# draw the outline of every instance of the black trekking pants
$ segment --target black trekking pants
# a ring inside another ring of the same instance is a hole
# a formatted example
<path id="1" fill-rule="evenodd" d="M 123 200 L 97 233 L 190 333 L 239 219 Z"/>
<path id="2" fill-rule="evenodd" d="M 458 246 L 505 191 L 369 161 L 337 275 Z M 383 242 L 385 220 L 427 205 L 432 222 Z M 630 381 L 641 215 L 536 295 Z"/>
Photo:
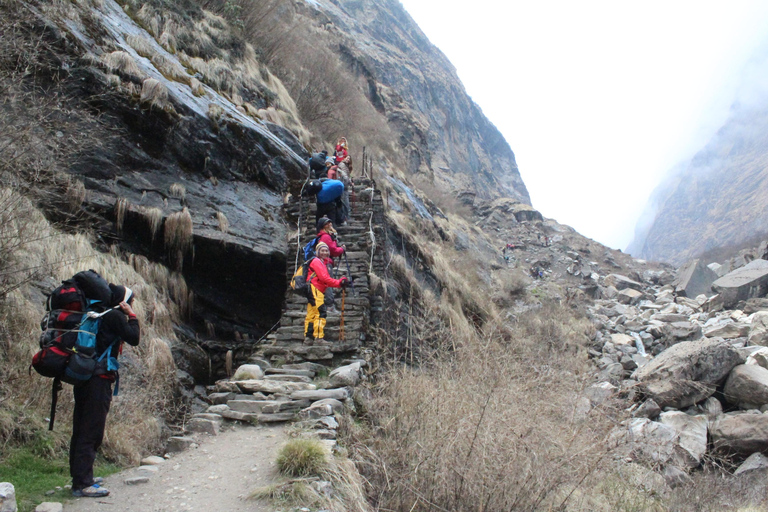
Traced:
<path id="1" fill-rule="evenodd" d="M 102 442 L 107 418 L 112 398 L 112 383 L 108 380 L 95 376 L 85 383 L 74 387 L 74 394 L 75 404 L 73 418 L 73 431 L 70 446 L 70 452 L 69 459 L 73 490 L 83 489 L 92 485 L 93 481 L 93 466 L 97 451 Z"/>

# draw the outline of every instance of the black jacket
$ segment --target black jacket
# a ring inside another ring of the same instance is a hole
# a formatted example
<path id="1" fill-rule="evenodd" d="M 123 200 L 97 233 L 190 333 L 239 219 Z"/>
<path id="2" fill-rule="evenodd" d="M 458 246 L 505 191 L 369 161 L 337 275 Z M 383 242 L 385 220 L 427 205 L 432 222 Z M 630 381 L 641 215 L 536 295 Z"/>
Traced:
<path id="1" fill-rule="evenodd" d="M 110 356 L 117 357 L 121 340 L 133 346 L 138 346 L 140 339 L 140 330 L 138 320 L 134 317 L 128 319 L 124 313 L 118 309 L 112 309 L 102 317 L 96 339 L 96 354 L 101 355 L 108 346 L 114 342 Z"/>

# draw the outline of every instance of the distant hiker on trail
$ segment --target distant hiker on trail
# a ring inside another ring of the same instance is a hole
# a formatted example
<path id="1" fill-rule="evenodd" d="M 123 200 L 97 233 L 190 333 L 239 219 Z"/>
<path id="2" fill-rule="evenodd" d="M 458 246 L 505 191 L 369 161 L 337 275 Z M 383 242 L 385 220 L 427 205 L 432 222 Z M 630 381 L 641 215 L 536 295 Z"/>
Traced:
<path id="1" fill-rule="evenodd" d="M 326 179 L 322 180 L 322 189 L 318 191 L 316 197 L 317 201 L 316 220 L 317 222 L 321 217 L 326 216 L 336 225 L 342 224 L 345 220 L 343 210 L 343 204 L 341 198 L 345 188 L 344 184 L 338 180 Z"/>
<path id="2" fill-rule="evenodd" d="M 347 142 L 345 137 L 341 137 L 338 141 L 335 150 L 335 162 L 337 165 L 341 163 L 348 157 Z"/>
<path id="3" fill-rule="evenodd" d="M 318 242 L 315 248 L 317 256 L 310 261 L 308 274 L 309 286 L 307 290 L 308 305 L 305 321 L 305 344 L 309 345 L 316 344 L 321 345 L 329 343 L 324 339 L 324 329 L 326 322 L 327 312 L 324 295 L 327 288 L 339 288 L 347 286 L 349 279 L 345 276 L 339 279 L 334 279 L 328 274 L 327 265 L 331 262 L 329 247 L 325 242 Z"/>
<path id="4" fill-rule="evenodd" d="M 93 466 L 97 451 L 102 442 L 112 397 L 112 382 L 119 382 L 118 371 L 109 369 L 117 366 L 116 359 L 121 350 L 122 341 L 136 347 L 140 340 L 140 330 L 138 320 L 131 306 L 134 296 L 132 290 L 126 287 L 109 284 L 112 294 L 110 307 L 115 307 L 102 316 L 96 337 L 96 353 L 102 353 L 109 349 L 110 353 L 101 368 L 97 365 L 96 373 L 88 380 L 73 387 L 74 399 L 73 428 L 70 446 L 69 461 L 72 480 L 72 495 L 76 497 L 103 497 L 109 494 L 108 490 L 100 486 L 102 479 L 93 477 Z"/>
<path id="5" fill-rule="evenodd" d="M 313 179 L 318 179 L 326 176 L 327 170 L 325 163 L 328 156 L 327 150 L 323 150 L 323 151 L 313 154 L 309 160 L 310 174 Z"/>

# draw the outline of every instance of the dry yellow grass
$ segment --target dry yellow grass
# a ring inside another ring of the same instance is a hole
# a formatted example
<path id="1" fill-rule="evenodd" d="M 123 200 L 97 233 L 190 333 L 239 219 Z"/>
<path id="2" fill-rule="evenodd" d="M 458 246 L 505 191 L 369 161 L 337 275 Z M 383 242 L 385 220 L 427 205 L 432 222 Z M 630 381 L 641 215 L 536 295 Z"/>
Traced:
<path id="1" fill-rule="evenodd" d="M 164 216 L 163 212 L 160 208 L 152 207 L 139 207 L 139 214 L 147 221 L 150 231 L 152 239 L 154 240 L 162 224 Z"/>
<path id="2" fill-rule="evenodd" d="M 205 88 L 202 83 L 195 78 L 190 78 L 189 86 L 194 96 L 199 97 L 203 97 L 206 93 Z"/>
<path id="3" fill-rule="evenodd" d="M 186 187 L 181 183 L 173 183 L 169 188 L 169 190 L 171 197 L 177 198 L 183 200 L 186 196 Z"/>
<path id="4" fill-rule="evenodd" d="M 138 65 L 131 55 L 123 51 L 115 51 L 101 55 L 101 61 L 110 72 L 137 78 L 142 78 L 143 74 Z"/>
<path id="5" fill-rule="evenodd" d="M 182 211 L 173 213 L 165 220 L 164 233 L 165 246 L 169 253 L 171 259 L 175 264 L 178 270 L 182 268 L 185 254 L 191 249 L 193 238 L 193 223 L 189 210 L 185 207 Z"/>
<path id="6" fill-rule="evenodd" d="M 229 222 L 226 216 L 223 212 L 217 211 L 216 214 L 216 218 L 218 225 L 219 230 L 225 233 L 229 232 Z"/>
<path id="7" fill-rule="evenodd" d="M 116 221 L 116 226 L 118 233 L 122 232 L 126 215 L 130 208 L 130 202 L 126 198 L 118 197 L 115 203 L 114 210 Z"/>
<path id="8" fill-rule="evenodd" d="M 168 90 L 162 83 L 157 80 L 152 78 L 148 78 L 143 81 L 141 90 L 140 101 L 153 107 L 163 110 L 169 106 L 168 97 Z"/>
<path id="9" fill-rule="evenodd" d="M 126 38 L 126 42 L 136 51 L 136 53 L 143 57 L 150 59 L 156 54 L 156 52 L 149 40 L 143 37 L 131 34 Z"/>

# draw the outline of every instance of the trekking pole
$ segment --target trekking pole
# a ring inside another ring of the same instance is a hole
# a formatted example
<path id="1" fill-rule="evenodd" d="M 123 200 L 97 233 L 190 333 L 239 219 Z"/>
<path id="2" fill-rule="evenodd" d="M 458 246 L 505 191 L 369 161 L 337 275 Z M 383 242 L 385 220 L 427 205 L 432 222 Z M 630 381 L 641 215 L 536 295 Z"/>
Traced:
<path id="1" fill-rule="evenodd" d="M 342 287 L 342 300 L 341 309 L 340 326 L 339 341 L 345 341 L 344 321 L 345 301 L 346 289 Z"/>
<path id="2" fill-rule="evenodd" d="M 355 296 L 358 295 L 354 286 L 354 282 L 351 276 L 351 273 L 348 261 L 346 250 L 345 250 L 343 254 L 344 254 L 344 258 L 347 270 L 347 276 Z"/>

